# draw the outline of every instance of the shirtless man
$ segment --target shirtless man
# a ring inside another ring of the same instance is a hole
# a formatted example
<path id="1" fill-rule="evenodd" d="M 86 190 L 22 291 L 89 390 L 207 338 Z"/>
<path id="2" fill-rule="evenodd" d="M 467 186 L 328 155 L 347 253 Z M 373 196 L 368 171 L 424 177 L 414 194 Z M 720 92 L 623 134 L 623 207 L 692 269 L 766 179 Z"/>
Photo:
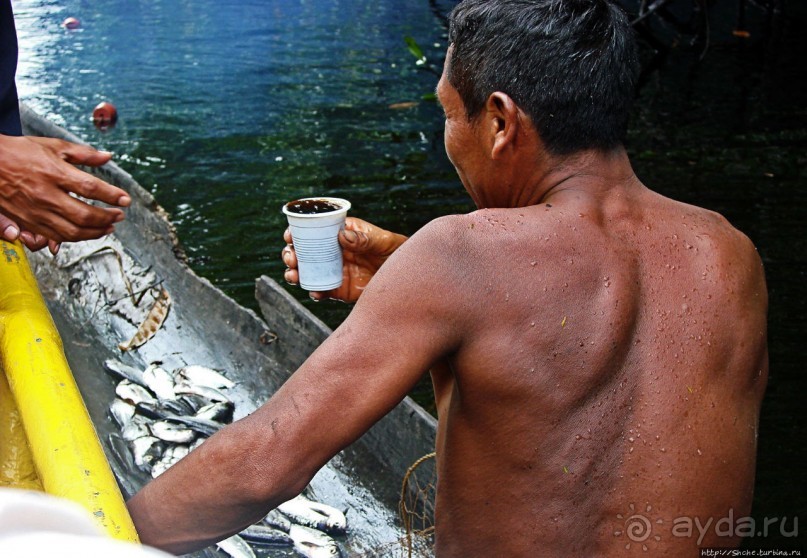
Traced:
<path id="1" fill-rule="evenodd" d="M 717 520 L 747 516 L 752 500 L 758 415 L 767 375 L 765 283 L 760 259 L 750 241 L 715 213 L 666 199 L 639 183 L 622 146 L 634 83 L 635 51 L 626 17 L 604 0 L 465 0 L 452 13 L 448 57 L 436 92 L 446 113 L 445 150 L 480 211 L 436 219 L 407 240 L 355 220 L 344 242 L 367 242 L 364 252 L 348 250 L 348 282 L 334 297 L 358 300 L 348 319 L 254 415 L 227 427 L 135 496 L 128 505 L 143 542 L 173 551 L 189 551 L 232 534 L 302 490 L 318 469 L 398 403 L 427 369 L 432 371 L 439 418 L 437 453 L 436 555 L 440 558 L 497 557 L 698 556 L 697 546 L 737 546 L 739 537 L 676 530 L 676 519 Z"/>

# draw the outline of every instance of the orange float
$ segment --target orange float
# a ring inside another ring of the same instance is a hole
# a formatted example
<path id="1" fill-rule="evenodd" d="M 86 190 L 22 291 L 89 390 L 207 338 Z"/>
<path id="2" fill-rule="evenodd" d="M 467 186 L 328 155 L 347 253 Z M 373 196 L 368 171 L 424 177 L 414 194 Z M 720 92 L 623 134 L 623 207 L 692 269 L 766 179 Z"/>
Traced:
<path id="1" fill-rule="evenodd" d="M 92 115 L 93 122 L 96 128 L 103 131 L 115 126 L 117 119 L 117 110 L 115 106 L 109 102 L 103 101 L 94 108 Z"/>
<path id="2" fill-rule="evenodd" d="M 73 17 L 68 17 L 63 21 L 62 25 L 64 28 L 72 30 L 80 27 L 80 22 L 77 18 Z"/>

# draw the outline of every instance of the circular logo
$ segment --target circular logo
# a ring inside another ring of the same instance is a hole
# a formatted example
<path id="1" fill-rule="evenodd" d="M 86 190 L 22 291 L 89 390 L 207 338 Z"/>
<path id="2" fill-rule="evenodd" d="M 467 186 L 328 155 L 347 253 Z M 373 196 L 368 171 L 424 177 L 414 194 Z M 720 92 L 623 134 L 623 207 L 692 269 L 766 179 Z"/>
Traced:
<path id="1" fill-rule="evenodd" d="M 652 526 L 651 522 L 646 516 L 635 514 L 626 518 L 624 522 L 625 526 L 625 531 L 629 539 L 634 542 L 644 542 L 652 535 Z"/>

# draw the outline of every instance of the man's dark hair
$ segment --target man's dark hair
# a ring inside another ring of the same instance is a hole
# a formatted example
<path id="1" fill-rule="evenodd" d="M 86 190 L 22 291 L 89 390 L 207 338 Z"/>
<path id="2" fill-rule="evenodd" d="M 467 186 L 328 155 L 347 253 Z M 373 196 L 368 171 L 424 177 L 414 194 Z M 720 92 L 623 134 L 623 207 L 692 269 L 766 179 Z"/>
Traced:
<path id="1" fill-rule="evenodd" d="M 449 38 L 452 48 L 447 78 L 463 100 L 469 120 L 478 115 L 492 92 L 500 91 L 509 95 L 519 107 L 529 115 L 546 147 L 552 154 L 563 155 L 587 149 L 610 150 L 624 143 L 638 71 L 638 61 L 633 31 L 624 12 L 608 0 L 464 0 L 453 9 L 450 18 Z"/>

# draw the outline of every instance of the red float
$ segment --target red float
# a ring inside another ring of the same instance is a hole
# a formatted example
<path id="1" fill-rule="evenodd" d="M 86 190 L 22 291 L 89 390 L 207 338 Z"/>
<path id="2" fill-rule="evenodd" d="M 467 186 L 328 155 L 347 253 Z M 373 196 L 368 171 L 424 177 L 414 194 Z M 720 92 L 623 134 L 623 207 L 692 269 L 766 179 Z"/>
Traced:
<path id="1" fill-rule="evenodd" d="M 80 22 L 77 18 L 73 17 L 68 17 L 63 21 L 62 26 L 67 29 L 76 29 L 80 27 Z"/>
<path id="2" fill-rule="evenodd" d="M 103 131 L 115 126 L 117 119 L 117 111 L 115 105 L 105 101 L 98 104 L 93 111 L 92 116 L 95 127 Z"/>

